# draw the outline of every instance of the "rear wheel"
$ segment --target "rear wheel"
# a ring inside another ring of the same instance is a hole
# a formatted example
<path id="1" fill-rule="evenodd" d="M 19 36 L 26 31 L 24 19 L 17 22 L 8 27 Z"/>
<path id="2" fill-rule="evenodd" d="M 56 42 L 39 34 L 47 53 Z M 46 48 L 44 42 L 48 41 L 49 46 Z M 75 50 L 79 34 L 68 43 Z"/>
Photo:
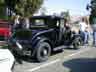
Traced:
<path id="1" fill-rule="evenodd" d="M 37 44 L 36 57 L 37 61 L 42 62 L 48 60 L 49 55 L 50 57 L 51 51 L 51 47 L 49 43 L 45 42 L 40 42 Z"/>
<path id="2" fill-rule="evenodd" d="M 80 42 L 80 46 L 83 46 L 84 42 L 82 38 L 80 38 L 79 41 Z"/>
<path id="3" fill-rule="evenodd" d="M 74 49 L 78 49 L 81 43 L 79 39 L 80 38 L 77 38 L 73 41 L 73 45 Z"/>

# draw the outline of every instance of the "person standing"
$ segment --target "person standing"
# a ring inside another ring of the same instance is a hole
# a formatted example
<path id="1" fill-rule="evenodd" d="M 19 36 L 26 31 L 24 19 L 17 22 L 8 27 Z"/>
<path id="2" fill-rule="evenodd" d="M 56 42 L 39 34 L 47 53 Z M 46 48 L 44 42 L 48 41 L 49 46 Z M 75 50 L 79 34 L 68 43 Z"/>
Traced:
<path id="1" fill-rule="evenodd" d="M 20 27 L 20 16 L 18 15 L 16 15 L 14 19 L 13 30 L 19 29 Z"/>
<path id="2" fill-rule="evenodd" d="M 88 25 L 85 20 L 85 18 L 82 18 L 81 22 L 79 23 L 80 25 L 80 34 L 82 38 L 84 44 L 88 44 L 89 33 L 88 30 Z"/>
<path id="3" fill-rule="evenodd" d="M 96 48 L 96 18 L 94 16 L 93 21 L 92 27 L 93 31 L 93 44 Z"/>
<path id="4" fill-rule="evenodd" d="M 96 48 L 96 25 L 94 25 L 93 28 L 93 44 Z"/>
<path id="5" fill-rule="evenodd" d="M 68 39 L 69 41 L 69 39 L 71 35 L 71 28 L 68 20 L 66 19 L 65 18 L 64 29 L 65 27 L 64 36 L 67 41 Z"/>

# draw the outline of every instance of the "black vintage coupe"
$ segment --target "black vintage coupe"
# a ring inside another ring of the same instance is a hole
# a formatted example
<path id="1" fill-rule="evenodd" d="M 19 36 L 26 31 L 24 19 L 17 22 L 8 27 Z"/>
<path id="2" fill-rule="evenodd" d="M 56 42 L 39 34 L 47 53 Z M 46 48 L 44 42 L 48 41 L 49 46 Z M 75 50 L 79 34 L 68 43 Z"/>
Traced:
<path id="1" fill-rule="evenodd" d="M 78 48 L 78 47 L 80 43 L 79 38 L 80 38 L 79 34 L 77 34 L 73 32 L 70 29 L 67 34 L 66 32 L 67 32 L 65 27 L 64 26 L 64 19 L 63 17 L 55 16 L 34 16 L 30 18 L 30 29 L 19 29 L 15 31 L 10 39 L 10 44 L 12 48 L 12 49 L 17 50 L 17 52 L 21 51 L 23 52 L 19 52 L 24 55 L 28 54 L 33 57 L 34 55 L 35 57 L 39 62 L 46 61 L 52 52 L 54 51 L 64 49 L 60 47 L 59 46 L 63 45 L 68 46 L 73 45 L 74 48 Z M 18 47 L 19 48 L 14 48 L 14 47 Z"/>

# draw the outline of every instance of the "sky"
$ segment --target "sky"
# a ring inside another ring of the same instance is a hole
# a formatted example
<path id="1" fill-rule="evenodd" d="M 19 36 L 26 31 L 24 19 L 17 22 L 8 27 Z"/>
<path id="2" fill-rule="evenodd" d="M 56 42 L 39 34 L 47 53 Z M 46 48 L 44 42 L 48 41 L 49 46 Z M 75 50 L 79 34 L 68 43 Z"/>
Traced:
<path id="1" fill-rule="evenodd" d="M 70 13 L 70 15 L 84 15 L 82 16 L 87 15 L 90 13 L 90 12 L 86 10 L 86 6 L 89 2 L 90 4 L 90 0 L 45 0 L 45 3 L 44 1 L 43 7 L 46 7 L 47 11 L 49 14 L 54 13 L 59 13 L 63 11 L 67 11 L 67 9 Z"/>

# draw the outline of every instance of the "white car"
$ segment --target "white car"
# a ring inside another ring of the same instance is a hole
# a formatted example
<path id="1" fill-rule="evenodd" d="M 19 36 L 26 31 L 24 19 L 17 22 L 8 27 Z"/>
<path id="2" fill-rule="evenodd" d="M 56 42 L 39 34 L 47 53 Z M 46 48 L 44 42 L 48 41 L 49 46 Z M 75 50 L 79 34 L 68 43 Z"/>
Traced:
<path id="1" fill-rule="evenodd" d="M 13 66 L 15 61 L 14 57 L 11 52 L 7 49 L 0 49 L 0 72 L 13 72 L 11 70 Z"/>

